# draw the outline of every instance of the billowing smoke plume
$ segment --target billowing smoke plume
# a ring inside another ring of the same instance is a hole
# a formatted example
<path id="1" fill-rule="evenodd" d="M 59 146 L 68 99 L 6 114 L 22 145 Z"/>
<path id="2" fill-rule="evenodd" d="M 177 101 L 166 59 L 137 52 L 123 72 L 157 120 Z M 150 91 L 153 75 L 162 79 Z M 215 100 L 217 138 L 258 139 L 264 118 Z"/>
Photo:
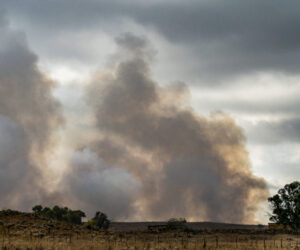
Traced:
<path id="1" fill-rule="evenodd" d="M 154 52 L 146 40 L 127 34 L 116 40 L 121 51 L 111 59 L 112 68 L 104 73 L 97 74 L 89 85 L 87 93 L 87 103 L 92 109 L 95 120 L 96 131 L 89 131 L 89 138 L 92 133 L 94 141 L 83 141 L 81 145 L 71 146 L 79 149 L 72 154 L 69 166 L 57 188 L 51 188 L 51 171 L 48 166 L 49 158 L 56 144 L 55 132 L 63 122 L 59 104 L 52 95 L 54 84 L 37 68 L 37 57 L 28 49 L 24 35 L 9 28 L 0 16 L 0 197 L 1 208 L 5 207 L 27 209 L 37 203 L 67 205 L 85 210 L 90 214 L 100 209 L 115 219 L 146 220 L 166 219 L 172 217 L 185 217 L 192 220 L 201 219 L 232 222 L 249 222 L 253 220 L 257 204 L 266 198 L 266 185 L 263 179 L 257 178 L 252 174 L 244 144 L 245 139 L 242 131 L 229 116 L 220 113 L 205 117 L 199 116 L 188 105 L 188 90 L 184 84 L 178 83 L 168 87 L 161 87 L 151 77 L 148 64 L 152 60 Z"/>
<path id="2" fill-rule="evenodd" d="M 45 185 L 41 169 L 45 167 L 46 161 L 46 152 L 50 150 L 54 142 L 53 134 L 53 130 L 62 123 L 62 119 L 59 110 L 59 105 L 52 96 L 53 82 L 46 78 L 39 70 L 37 66 L 37 57 L 28 49 L 25 38 L 23 33 L 12 31 L 2 18 L 0 21 L 0 130 L 0 199 L 1 207 L 20 208 L 28 208 L 35 202 L 37 202 L 48 192 L 41 187 Z"/>
<path id="3" fill-rule="evenodd" d="M 126 34 L 116 40 L 120 48 L 119 57 L 114 57 L 116 64 L 112 70 L 97 74 L 89 86 L 87 101 L 94 111 L 99 136 L 90 148 L 101 160 L 104 165 L 113 166 L 117 169 L 123 168 L 128 174 L 128 178 L 120 178 L 119 185 L 123 188 L 127 179 L 136 179 L 140 184 L 137 188 L 139 192 L 133 202 L 116 204 L 126 211 L 132 211 L 129 218 L 142 219 L 166 219 L 172 217 L 183 217 L 193 220 L 203 219 L 216 221 L 239 222 L 252 222 L 256 211 L 257 204 L 265 199 L 267 194 L 266 184 L 264 180 L 253 175 L 244 144 L 245 140 L 242 129 L 236 125 L 233 119 L 224 114 L 217 113 L 207 117 L 200 116 L 193 111 L 187 103 L 188 91 L 184 84 L 178 83 L 169 87 L 160 87 L 151 77 L 148 63 L 152 60 L 153 53 L 146 39 L 136 37 L 130 34 Z M 89 167 L 79 169 L 78 166 L 73 169 L 78 176 L 86 176 L 85 180 L 96 184 L 97 168 L 93 168 L 94 174 Z M 99 175 L 99 190 L 104 181 Z M 81 188 L 85 183 L 77 184 Z"/>

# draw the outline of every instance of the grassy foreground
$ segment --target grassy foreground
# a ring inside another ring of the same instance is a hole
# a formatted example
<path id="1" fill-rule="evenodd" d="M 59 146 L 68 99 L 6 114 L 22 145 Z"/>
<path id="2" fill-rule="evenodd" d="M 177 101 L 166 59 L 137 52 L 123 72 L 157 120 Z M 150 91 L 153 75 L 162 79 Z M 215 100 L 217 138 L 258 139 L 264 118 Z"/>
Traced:
<path id="1" fill-rule="evenodd" d="M 234 230 L 225 229 L 219 230 L 205 230 L 189 232 L 170 232 L 154 233 L 146 231 L 136 231 L 126 232 L 91 230 L 81 225 L 73 225 L 68 223 L 51 220 L 28 213 L 12 212 L 0 212 L 0 249 L 108 249 L 106 250 L 132 249 L 233 249 L 300 249 L 300 237 L 296 234 L 287 234 L 283 232 L 274 232 L 266 230 L 256 230 L 252 229 Z"/>

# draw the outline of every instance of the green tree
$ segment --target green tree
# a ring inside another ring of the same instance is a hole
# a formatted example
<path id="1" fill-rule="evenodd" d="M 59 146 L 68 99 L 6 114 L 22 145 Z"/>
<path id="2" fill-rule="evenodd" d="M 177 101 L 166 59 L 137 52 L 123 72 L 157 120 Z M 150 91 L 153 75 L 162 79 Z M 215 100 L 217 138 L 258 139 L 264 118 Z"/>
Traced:
<path id="1" fill-rule="evenodd" d="M 74 210 L 76 211 L 69 210 L 66 215 L 65 220 L 71 223 L 76 224 L 82 224 L 82 217 L 85 217 L 86 216 L 85 213 L 80 210 Z"/>
<path id="2" fill-rule="evenodd" d="M 46 217 L 50 219 L 56 219 L 54 220 L 64 221 L 75 224 L 82 224 L 82 218 L 85 217 L 85 213 L 80 210 L 72 210 L 67 207 L 60 207 L 56 205 L 52 209 L 48 207 L 44 207 L 44 209 L 41 205 L 37 205 L 32 208 L 33 212 Z"/>
<path id="3" fill-rule="evenodd" d="M 279 189 L 278 193 L 273 196 L 268 198 L 268 200 L 271 204 L 272 211 L 272 215 L 270 216 L 270 220 L 276 223 L 284 225 L 289 226 L 294 229 L 300 229 L 300 182 L 296 181 L 289 184 L 285 184 L 284 188 Z"/>
<path id="4" fill-rule="evenodd" d="M 52 209 L 48 207 L 44 207 L 41 213 L 43 215 L 51 219 L 56 219 L 55 213 Z"/>
<path id="5" fill-rule="evenodd" d="M 56 207 L 55 205 L 52 209 L 55 219 L 59 220 L 63 220 L 63 217 L 67 212 L 65 209 L 60 207 L 56 205 Z"/>
<path id="6" fill-rule="evenodd" d="M 91 221 L 88 222 L 88 226 L 94 226 L 101 229 L 108 229 L 110 224 L 110 220 L 108 219 L 107 215 L 99 211 L 97 211 L 94 217 Z"/>
<path id="7" fill-rule="evenodd" d="M 40 214 L 42 212 L 43 208 L 41 205 L 37 205 L 33 207 L 32 210 L 34 213 Z"/>

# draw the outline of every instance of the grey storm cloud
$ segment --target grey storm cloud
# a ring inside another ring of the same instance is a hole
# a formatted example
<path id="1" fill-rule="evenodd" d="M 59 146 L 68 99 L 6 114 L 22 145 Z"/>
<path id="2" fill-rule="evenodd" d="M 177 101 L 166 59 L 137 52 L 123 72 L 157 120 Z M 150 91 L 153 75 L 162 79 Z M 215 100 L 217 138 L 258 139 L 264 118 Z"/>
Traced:
<path id="1" fill-rule="evenodd" d="M 188 51 L 192 57 L 183 58 L 186 62 L 187 71 L 193 76 L 211 83 L 221 81 L 225 78 L 264 71 L 289 73 L 298 74 L 298 70 L 300 58 L 299 49 L 299 36 L 298 27 L 300 23 L 300 18 L 298 14 L 300 3 L 295 0 L 287 2 L 276 0 L 258 1 L 260 0 L 246 1 L 231 0 L 227 1 L 220 0 L 204 1 L 154 1 L 150 2 L 134 1 L 72 1 L 68 0 L 62 1 L 42 1 L 33 0 L 27 1 L 7 0 L 2 3 L 7 12 L 47 35 L 50 40 L 58 35 L 63 38 L 64 34 L 84 29 L 95 33 L 98 29 L 114 35 L 119 32 L 119 26 L 126 20 L 131 20 L 148 30 L 152 30 L 157 32 L 172 44 L 178 44 Z"/>
<path id="2" fill-rule="evenodd" d="M 142 218 L 151 219 L 165 219 L 172 216 L 177 217 L 181 216 L 196 220 L 202 219 L 231 222 L 253 222 L 257 204 L 265 199 L 268 194 L 265 181 L 253 175 L 248 159 L 248 154 L 244 147 L 245 140 L 242 129 L 236 125 L 231 118 L 223 114 L 217 114 L 206 117 L 199 116 L 186 104 L 188 90 L 183 84 L 173 87 L 162 88 L 152 79 L 148 63 L 149 45 L 146 41 L 142 43 L 140 38 L 127 33 L 115 40 L 117 44 L 128 53 L 127 57 L 121 57 L 110 73 L 97 74 L 89 86 L 87 94 L 87 102 L 93 108 L 97 121 L 97 128 L 101 135 L 91 146 L 92 150 L 107 164 L 125 169 L 141 183 L 141 190 L 135 201 L 136 211 Z"/>
<path id="3" fill-rule="evenodd" d="M 55 84 L 48 79 L 44 74 L 40 72 L 37 66 L 37 57 L 29 49 L 27 45 L 26 39 L 23 33 L 11 30 L 4 20 L 0 25 L 0 132 L 1 136 L 0 147 L 0 173 L 1 178 L 0 185 L 1 194 L 0 199 L 1 204 L 13 208 L 26 208 L 41 199 L 41 195 L 46 194 L 48 191 L 42 188 L 43 182 L 40 166 L 46 163 L 44 155 L 53 145 L 55 141 L 52 133 L 54 129 L 61 125 L 63 119 L 60 112 L 60 104 L 52 97 L 52 90 Z"/>
<path id="4" fill-rule="evenodd" d="M 254 125 L 248 127 L 248 136 L 252 139 L 248 141 L 251 143 L 269 144 L 271 145 L 283 143 L 299 143 L 300 139 L 300 118 L 292 118 L 290 119 L 284 119 L 277 121 L 261 121 Z"/>

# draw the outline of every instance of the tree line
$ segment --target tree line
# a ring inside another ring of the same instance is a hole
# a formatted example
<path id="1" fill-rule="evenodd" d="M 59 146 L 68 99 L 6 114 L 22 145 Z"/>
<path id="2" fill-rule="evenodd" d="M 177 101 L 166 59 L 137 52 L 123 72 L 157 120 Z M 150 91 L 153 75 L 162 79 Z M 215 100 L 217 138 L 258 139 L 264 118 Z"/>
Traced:
<path id="1" fill-rule="evenodd" d="M 56 205 L 51 208 L 47 207 L 44 207 L 40 205 L 37 205 L 32 208 L 33 213 L 39 216 L 43 216 L 53 220 L 64 221 L 69 223 L 74 224 L 80 225 L 83 224 L 82 219 L 86 216 L 84 212 L 80 210 L 74 210 L 70 209 L 67 207 L 60 207 Z M 91 229 L 93 228 L 96 229 L 108 229 L 110 224 L 110 220 L 108 219 L 107 215 L 99 211 L 97 211 L 94 216 L 91 220 L 87 221 L 86 226 Z"/>

